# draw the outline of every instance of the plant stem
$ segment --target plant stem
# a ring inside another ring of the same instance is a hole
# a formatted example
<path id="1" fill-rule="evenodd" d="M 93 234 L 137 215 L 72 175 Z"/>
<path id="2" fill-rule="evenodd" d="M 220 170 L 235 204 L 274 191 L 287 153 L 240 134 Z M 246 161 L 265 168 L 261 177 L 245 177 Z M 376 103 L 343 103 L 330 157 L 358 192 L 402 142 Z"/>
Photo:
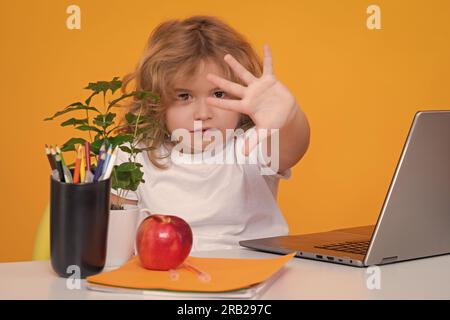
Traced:
<path id="1" fill-rule="evenodd" d="M 141 99 L 140 104 L 140 106 L 134 130 L 133 139 L 132 143 L 131 141 L 130 143 L 130 147 L 131 151 L 129 156 L 128 159 L 130 162 L 136 162 L 136 156 L 135 149 L 139 141 L 136 140 L 139 121 L 142 113 L 143 103 Z M 117 203 L 118 207 L 122 208 L 123 202 L 127 195 L 129 190 L 118 189 L 118 194 L 119 198 Z M 118 180 L 117 177 L 115 170 L 113 170 L 116 181 Z"/>
<path id="2" fill-rule="evenodd" d="M 136 156 L 134 151 L 137 144 L 136 139 L 138 127 L 139 122 L 142 111 L 143 103 L 141 99 L 140 104 L 140 106 L 137 118 L 136 117 L 135 131 L 134 129 L 133 139 L 133 143 L 130 143 L 131 148 L 132 152 L 130 155 L 130 161 L 132 156 L 133 158 L 133 162 L 135 162 Z"/>
<path id="3" fill-rule="evenodd" d="M 117 205 L 118 209 L 121 209 L 123 204 L 122 202 L 124 201 L 123 198 L 123 191 L 125 190 L 119 189 L 118 192 L 118 196 L 119 196 Z"/>
<path id="4" fill-rule="evenodd" d="M 106 110 L 106 92 L 103 92 L 103 104 L 104 106 L 103 110 Z M 103 135 L 103 139 L 107 138 L 108 134 L 106 132 L 104 128 L 102 134 Z M 103 119 L 103 123 L 104 123 L 106 119 L 105 114 L 102 115 Z"/>
<path id="5" fill-rule="evenodd" d="M 89 110 L 86 109 L 87 124 L 88 126 L 90 125 L 89 122 Z M 88 129 L 89 135 L 90 143 L 94 142 L 92 140 L 92 136 L 90 128 L 89 131 Z"/>

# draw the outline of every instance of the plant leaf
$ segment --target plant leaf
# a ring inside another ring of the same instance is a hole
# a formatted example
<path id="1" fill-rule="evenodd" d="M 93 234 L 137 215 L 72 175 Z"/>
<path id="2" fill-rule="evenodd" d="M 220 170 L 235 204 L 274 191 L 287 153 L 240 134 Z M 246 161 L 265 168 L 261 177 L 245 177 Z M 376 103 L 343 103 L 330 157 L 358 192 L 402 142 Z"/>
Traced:
<path id="1" fill-rule="evenodd" d="M 82 119 L 70 118 L 70 119 L 65 121 L 62 123 L 61 124 L 62 127 L 72 125 L 74 126 L 77 125 L 88 124 L 88 119 L 86 118 Z"/>
<path id="2" fill-rule="evenodd" d="M 46 118 L 45 117 L 44 121 L 53 120 L 53 119 L 62 115 L 66 113 L 78 110 L 90 110 L 100 113 L 100 111 L 94 107 L 92 107 L 86 106 L 81 103 L 77 102 L 65 108 L 64 110 L 56 112 L 52 117 Z"/>
<path id="3" fill-rule="evenodd" d="M 97 133 L 95 137 L 94 136 L 94 141 L 98 141 L 96 140 L 102 139 L 100 138 L 104 135 L 101 133 Z"/>
<path id="4" fill-rule="evenodd" d="M 139 121 L 138 119 L 138 115 L 131 112 L 129 112 L 125 114 L 125 118 L 129 126 L 130 125 L 134 125 L 138 124 L 139 125 L 145 123 L 147 123 L 153 121 L 153 119 L 151 119 L 151 117 L 144 115 L 141 114 L 139 117 Z"/>
<path id="5" fill-rule="evenodd" d="M 119 146 L 125 143 L 131 143 L 135 140 L 134 139 L 133 135 L 127 134 L 123 134 L 113 137 L 109 137 L 110 143 L 114 145 L 112 146 Z"/>
<path id="6" fill-rule="evenodd" d="M 160 100 L 160 96 L 150 91 L 133 91 L 132 94 L 137 99 L 141 101 L 145 101 L 146 100 L 151 99 L 153 103 L 158 103 Z"/>
<path id="7" fill-rule="evenodd" d="M 105 94 L 106 94 L 108 90 L 113 94 L 122 86 L 122 82 L 119 79 L 119 77 L 115 77 L 110 81 L 104 81 L 90 82 L 87 87 L 84 88 L 92 91 L 96 94 L 100 93 L 101 92 Z"/>
<path id="8" fill-rule="evenodd" d="M 100 139 L 95 141 L 90 145 L 90 147 L 91 151 L 96 155 L 100 154 L 99 153 L 99 151 L 102 145 L 105 140 L 105 139 Z M 106 142 L 108 145 L 108 139 L 106 139 Z"/>
<path id="9" fill-rule="evenodd" d="M 105 114 L 102 114 L 98 115 L 94 118 L 93 123 L 103 128 L 104 130 L 111 125 L 115 123 L 114 122 L 113 120 L 115 119 L 116 115 L 115 113 L 109 113 Z"/>
<path id="10" fill-rule="evenodd" d="M 119 148 L 123 151 L 128 153 L 132 153 L 131 149 L 129 147 L 125 146 L 120 146 Z"/>
<path id="11" fill-rule="evenodd" d="M 128 93 L 130 94 L 124 94 L 118 98 L 110 102 L 107 108 L 107 112 L 108 111 L 113 107 L 119 102 L 122 100 L 123 100 L 131 96 L 133 96 L 133 93 Z"/>
<path id="12" fill-rule="evenodd" d="M 94 126 L 85 125 L 81 125 L 75 128 L 82 131 L 87 131 L 89 130 L 94 131 L 99 133 L 103 133 L 101 132 L 103 131 L 98 128 Z"/>
<path id="13" fill-rule="evenodd" d="M 99 92 L 94 92 L 85 100 L 85 104 L 89 106 L 92 98 L 97 95 L 98 95 Z"/>
<path id="14" fill-rule="evenodd" d="M 72 138 L 67 141 L 61 146 L 61 150 L 62 152 L 69 151 L 75 151 L 75 145 L 78 144 L 84 144 L 86 140 L 82 138 Z"/>

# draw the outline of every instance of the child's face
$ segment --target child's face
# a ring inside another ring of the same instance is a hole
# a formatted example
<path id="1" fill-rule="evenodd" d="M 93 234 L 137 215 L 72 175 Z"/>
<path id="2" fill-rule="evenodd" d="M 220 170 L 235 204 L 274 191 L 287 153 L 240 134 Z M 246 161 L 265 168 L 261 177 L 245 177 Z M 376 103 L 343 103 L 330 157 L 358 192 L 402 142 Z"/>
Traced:
<path id="1" fill-rule="evenodd" d="M 228 95 L 222 90 L 214 86 L 206 77 L 209 72 L 225 78 L 219 67 L 214 62 L 205 62 L 200 65 L 196 75 L 189 79 L 179 79 L 175 81 L 175 102 L 169 106 L 166 112 L 166 125 L 171 134 L 173 130 L 182 128 L 190 131 L 191 139 L 191 153 L 198 151 L 193 147 L 194 133 L 194 121 L 200 121 L 202 124 L 202 129 L 209 128 L 214 128 L 220 130 L 224 139 L 222 142 L 225 142 L 226 135 L 226 129 L 235 129 L 241 116 L 239 112 L 225 110 L 206 104 L 205 100 L 208 96 L 227 99 L 236 98 Z M 211 142 L 207 140 L 202 143 L 202 151 Z"/>

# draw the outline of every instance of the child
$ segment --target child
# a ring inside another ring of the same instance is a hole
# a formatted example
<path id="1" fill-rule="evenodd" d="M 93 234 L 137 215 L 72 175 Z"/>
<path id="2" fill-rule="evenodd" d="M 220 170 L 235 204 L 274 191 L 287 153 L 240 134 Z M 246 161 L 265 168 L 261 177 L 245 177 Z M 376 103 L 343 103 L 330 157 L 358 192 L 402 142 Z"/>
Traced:
<path id="1" fill-rule="evenodd" d="M 194 16 L 181 21 L 173 20 L 162 23 L 151 34 L 144 54 L 134 72 L 124 78 L 123 92 L 131 80 L 135 80 L 136 90 L 147 90 L 157 93 L 161 98 L 159 105 L 147 106 L 143 112 L 157 117 L 164 126 L 156 131 L 148 144 L 156 149 L 140 153 L 136 159 L 143 165 L 145 183 L 140 185 L 135 195 L 128 197 L 125 203 L 136 204 L 155 213 L 176 215 L 190 223 L 194 236 L 193 251 L 238 248 L 240 240 L 288 234 L 288 227 L 276 202 L 279 178 L 288 179 L 291 174 L 291 168 L 304 156 L 309 144 L 309 126 L 305 115 L 297 104 L 293 95 L 273 74 L 271 55 L 268 46 L 264 46 L 264 63 L 261 62 L 249 43 L 238 33 L 219 19 L 207 16 Z M 263 163 L 259 160 L 253 164 L 231 163 L 216 163 L 212 160 L 226 152 L 239 152 L 248 157 L 258 150 L 255 141 L 275 143 L 272 136 L 267 135 L 257 140 L 251 138 L 268 128 L 279 129 L 279 154 L 278 169 L 270 175 L 260 173 Z M 193 137 L 205 137 L 206 133 L 195 132 L 194 122 L 222 134 L 223 140 L 204 141 L 199 145 L 183 139 L 184 148 L 181 152 L 176 147 L 180 139 L 173 141 L 173 133 L 179 129 L 184 129 Z M 200 155 L 203 162 L 186 163 L 175 161 L 174 155 Z M 212 145 L 222 145 L 214 156 L 204 151 Z M 229 137 L 227 129 L 240 129 L 246 133 Z M 120 152 L 116 164 L 127 161 L 127 153 Z M 131 111 L 137 111 L 138 105 L 131 104 Z"/>

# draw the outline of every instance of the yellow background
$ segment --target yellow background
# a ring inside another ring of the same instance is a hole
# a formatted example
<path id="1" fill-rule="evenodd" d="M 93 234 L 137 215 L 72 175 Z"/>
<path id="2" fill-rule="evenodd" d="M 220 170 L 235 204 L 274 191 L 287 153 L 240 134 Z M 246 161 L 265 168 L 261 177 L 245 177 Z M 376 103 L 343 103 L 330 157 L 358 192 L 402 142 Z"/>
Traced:
<path id="1" fill-rule="evenodd" d="M 270 1 L 264 0 L 240 1 L 168 1 L 66 0 L 12 1 L 0 0 L 1 70 L 0 86 L 2 103 L 1 158 L 0 261 L 30 260 L 37 225 L 49 198 L 49 166 L 43 150 L 44 143 L 61 144 L 77 132 L 59 127 L 59 122 L 42 122 L 44 118 L 70 103 L 86 98 L 87 91 L 82 89 L 89 81 L 108 80 L 115 76 L 122 76 L 133 69 L 141 54 L 150 31 L 160 22 L 169 18 L 181 18 L 196 14 L 216 15 L 224 19 L 249 39 L 261 55 L 264 42 L 271 45 L 276 75 L 289 87 L 308 116 L 311 127 L 311 144 L 306 156 L 295 166 L 291 180 L 281 182 L 279 192 L 280 206 L 288 221 L 291 233 L 304 233 L 340 227 L 374 223 L 378 214 L 412 119 L 417 110 L 446 109 L 450 106 L 450 1 L 376 1 L 381 9 L 382 30 L 368 30 L 366 26 L 366 9 L 373 1 Z M 67 30 L 66 25 L 66 7 L 75 3 L 81 7 L 81 30 Z"/>

